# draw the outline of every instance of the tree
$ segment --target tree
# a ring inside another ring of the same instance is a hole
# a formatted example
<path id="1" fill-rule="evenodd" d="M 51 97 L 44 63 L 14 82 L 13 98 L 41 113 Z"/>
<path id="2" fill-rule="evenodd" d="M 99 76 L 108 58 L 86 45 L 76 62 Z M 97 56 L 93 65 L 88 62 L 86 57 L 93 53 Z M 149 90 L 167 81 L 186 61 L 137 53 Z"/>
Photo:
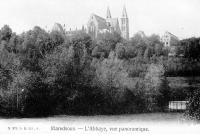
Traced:
<path id="1" fill-rule="evenodd" d="M 125 49 L 123 45 L 124 44 L 118 43 L 116 46 L 116 51 L 117 57 L 118 59 L 122 59 L 125 58 Z"/>
<path id="2" fill-rule="evenodd" d="M 100 34 L 97 39 L 97 44 L 103 49 L 104 49 L 105 52 L 108 53 L 113 50 L 115 49 L 117 43 L 118 43 L 122 42 L 122 38 L 121 35 L 115 32 L 113 33 L 107 33 L 109 32 L 101 34 Z"/>
<path id="3" fill-rule="evenodd" d="M 152 34 L 152 35 L 148 37 L 148 39 L 150 46 L 155 47 L 156 44 L 162 44 L 160 40 L 160 36 L 155 34 Z"/>
<path id="4" fill-rule="evenodd" d="M 29 31 L 23 34 L 22 39 L 23 41 L 21 45 L 20 55 L 21 57 L 22 66 L 32 71 L 39 71 L 40 69 L 38 63 L 40 59 L 44 58 L 44 56 L 45 54 L 50 52 L 55 48 L 52 41 L 51 40 L 48 34 L 46 31 L 37 26 L 32 29 L 34 30 L 29 30 Z"/>
<path id="5" fill-rule="evenodd" d="M 72 39 L 69 43 L 67 48 L 64 44 L 57 47 L 53 52 L 53 53 L 46 54 L 44 60 L 41 60 L 40 65 L 42 69 L 42 74 L 44 74 L 44 83 L 47 84 L 53 94 L 53 98 L 55 98 L 56 102 L 56 107 L 65 112 L 70 112 L 70 109 L 73 109 L 72 107 L 76 107 L 77 105 L 81 107 L 85 107 L 86 105 L 78 103 L 78 105 L 76 101 L 77 101 L 87 94 L 90 89 L 90 84 L 92 77 L 93 79 L 93 74 L 92 70 L 90 66 L 90 56 L 88 53 L 89 42 L 86 40 L 89 38 L 82 38 L 77 37 Z M 81 111 L 76 111 L 78 109 L 74 109 L 77 113 Z M 72 102 L 73 104 L 70 103 Z"/>
<path id="6" fill-rule="evenodd" d="M 98 59 L 102 57 L 104 57 L 104 51 L 100 48 L 102 47 L 97 46 L 93 49 L 92 53 L 92 57 L 98 58 Z"/>
<path id="7" fill-rule="evenodd" d="M 3 40 L 7 41 L 7 43 L 10 39 L 12 34 L 12 29 L 7 25 L 5 25 L 1 28 L 0 33 L 0 39 Z"/>
<path id="8" fill-rule="evenodd" d="M 16 96 L 17 90 L 15 89 L 11 89 L 11 84 L 16 75 L 19 70 L 20 66 L 20 62 L 17 55 L 13 53 L 9 53 L 5 48 L 4 51 L 0 52 L 0 91 L 1 93 L 0 98 L 0 102 L 1 112 L 3 112 L 3 114 L 7 114 L 8 115 L 12 114 L 16 112 L 17 105 L 15 105 L 16 103 Z"/>
<path id="9" fill-rule="evenodd" d="M 192 93 L 189 95 L 189 103 L 187 104 L 187 108 L 186 115 L 187 115 L 192 118 L 195 119 L 200 120 L 200 96 L 199 98 L 200 94 L 200 90 L 198 89 L 196 89 L 190 92 Z"/>
<path id="10" fill-rule="evenodd" d="M 150 48 L 148 47 L 147 47 L 144 53 L 144 59 L 147 61 L 149 61 L 151 56 Z"/>
<path id="11" fill-rule="evenodd" d="M 161 56 L 162 54 L 162 48 L 163 48 L 161 44 L 155 44 L 155 52 L 156 56 Z"/>
<path id="12" fill-rule="evenodd" d="M 63 42 L 64 44 L 65 39 L 64 35 L 62 35 L 64 34 L 58 31 L 53 31 L 50 33 L 50 37 L 53 42 L 55 46 L 58 46 L 62 44 Z"/>
<path id="13" fill-rule="evenodd" d="M 131 39 L 130 43 L 133 47 L 134 45 L 134 50 L 137 56 L 139 57 L 143 57 L 145 51 L 148 45 L 148 41 L 146 35 L 145 36 L 144 32 L 139 32 L 135 34 Z"/>
<path id="14" fill-rule="evenodd" d="M 147 38 L 145 34 L 143 33 L 145 32 L 140 31 L 142 32 L 137 32 L 131 39 L 131 41 L 130 41 L 132 45 L 137 45 L 135 46 L 139 45 L 143 45 L 147 44 Z"/>
<path id="15" fill-rule="evenodd" d="M 161 64 L 151 64 L 149 67 L 145 76 L 144 85 L 145 83 L 145 90 L 147 101 L 147 109 L 150 111 L 163 111 L 167 105 L 169 100 L 170 94 L 169 88 L 167 80 L 164 75 L 165 71 L 164 66 Z"/>
<path id="16" fill-rule="evenodd" d="M 125 51 L 125 57 L 131 59 L 129 58 L 133 58 L 137 56 L 137 54 L 136 47 L 133 45 L 129 43 L 125 45 L 125 49 L 126 53 Z"/>
<path id="17" fill-rule="evenodd" d="M 5 47 L 9 52 L 12 52 L 16 54 L 20 52 L 22 46 L 21 45 L 23 41 L 21 37 L 17 35 L 15 34 L 17 33 L 12 33 L 12 35 L 8 43 Z"/>
<path id="18" fill-rule="evenodd" d="M 179 44 L 178 49 L 185 58 L 192 59 L 198 59 L 200 58 L 199 49 L 200 51 L 200 46 L 199 41 L 200 43 L 200 38 L 188 38 L 190 39 L 181 40 Z"/>

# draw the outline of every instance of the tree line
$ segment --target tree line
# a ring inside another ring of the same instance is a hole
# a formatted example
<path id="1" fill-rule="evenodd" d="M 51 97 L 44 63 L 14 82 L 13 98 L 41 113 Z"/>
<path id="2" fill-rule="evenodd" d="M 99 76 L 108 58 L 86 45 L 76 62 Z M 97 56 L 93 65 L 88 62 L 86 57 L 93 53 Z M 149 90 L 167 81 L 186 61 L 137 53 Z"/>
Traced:
<path id="1" fill-rule="evenodd" d="M 173 61 L 168 57 L 169 50 L 165 49 L 158 35 L 142 36 L 138 33 L 133 36 L 129 41 L 122 39 L 120 35 L 116 33 L 105 33 L 101 35 L 93 41 L 88 34 L 81 32 L 69 37 L 58 31 L 47 32 L 43 29 L 37 26 L 28 31 L 18 35 L 6 24 L 0 31 L 0 43 L 1 48 L 0 57 L 0 114 L 6 116 L 46 116 L 58 114 L 84 114 L 88 115 L 95 114 L 113 114 L 130 113 L 145 112 L 164 111 L 170 98 L 174 92 L 171 92 L 166 76 L 170 74 L 171 64 L 181 64 L 181 62 Z M 175 71 L 171 74 L 176 74 L 176 68 Z"/>

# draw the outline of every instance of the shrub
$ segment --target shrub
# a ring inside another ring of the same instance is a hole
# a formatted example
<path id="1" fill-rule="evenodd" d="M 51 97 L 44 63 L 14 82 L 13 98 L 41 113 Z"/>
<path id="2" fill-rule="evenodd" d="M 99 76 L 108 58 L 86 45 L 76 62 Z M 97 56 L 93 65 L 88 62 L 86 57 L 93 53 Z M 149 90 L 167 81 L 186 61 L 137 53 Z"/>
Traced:
<path id="1" fill-rule="evenodd" d="M 200 90 L 198 89 L 197 89 L 193 91 L 189 98 L 189 102 L 187 106 L 187 110 L 186 113 L 189 117 L 194 118 L 198 120 L 200 120 Z"/>
<path id="2" fill-rule="evenodd" d="M 41 81 L 41 76 L 38 74 L 33 74 L 29 77 L 29 81 L 27 81 L 26 86 L 26 92 L 25 97 L 23 100 L 23 105 L 24 105 L 23 109 L 22 114 L 26 116 L 47 116 L 53 114 L 53 111 L 55 107 L 55 102 L 56 102 L 55 98 L 52 94 L 52 89 L 51 91 L 49 87 L 48 89 L 48 85 L 47 85 Z"/>
<path id="3" fill-rule="evenodd" d="M 116 50 L 117 58 L 120 59 L 124 59 L 125 57 L 125 49 L 123 45 L 124 44 L 118 43 L 116 46 Z"/>
<path id="4" fill-rule="evenodd" d="M 167 79 L 166 78 L 164 75 L 165 70 L 164 69 L 163 65 L 151 64 L 149 67 L 145 76 L 145 81 L 144 81 L 147 98 L 147 104 L 148 102 L 147 110 L 150 111 L 163 111 L 165 110 L 165 106 L 167 105 L 170 98 L 170 91 Z"/>

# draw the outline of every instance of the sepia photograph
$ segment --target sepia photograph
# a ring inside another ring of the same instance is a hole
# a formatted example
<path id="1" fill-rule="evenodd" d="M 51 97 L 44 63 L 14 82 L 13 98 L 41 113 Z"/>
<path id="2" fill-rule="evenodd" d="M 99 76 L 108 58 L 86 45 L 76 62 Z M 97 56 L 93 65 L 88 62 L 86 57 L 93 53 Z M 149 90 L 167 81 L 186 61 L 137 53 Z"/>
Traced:
<path id="1" fill-rule="evenodd" d="M 0 0 L 0 134 L 162 134 L 200 134 L 200 14 L 200 0 L 194 0 Z"/>

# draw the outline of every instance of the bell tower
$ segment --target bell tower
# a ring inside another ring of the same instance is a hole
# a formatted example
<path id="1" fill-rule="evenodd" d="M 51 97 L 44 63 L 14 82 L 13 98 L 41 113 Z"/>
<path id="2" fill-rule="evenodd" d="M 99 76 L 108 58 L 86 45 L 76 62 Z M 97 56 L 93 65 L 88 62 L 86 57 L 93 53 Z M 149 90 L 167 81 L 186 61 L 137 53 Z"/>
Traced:
<path id="1" fill-rule="evenodd" d="M 129 38 L 129 21 L 128 16 L 126 11 L 126 7 L 124 6 L 123 8 L 121 20 L 121 35 L 124 39 L 128 40 Z"/>
<path id="2" fill-rule="evenodd" d="M 107 7 L 107 10 L 106 19 L 111 19 L 111 13 L 109 7 Z"/>

